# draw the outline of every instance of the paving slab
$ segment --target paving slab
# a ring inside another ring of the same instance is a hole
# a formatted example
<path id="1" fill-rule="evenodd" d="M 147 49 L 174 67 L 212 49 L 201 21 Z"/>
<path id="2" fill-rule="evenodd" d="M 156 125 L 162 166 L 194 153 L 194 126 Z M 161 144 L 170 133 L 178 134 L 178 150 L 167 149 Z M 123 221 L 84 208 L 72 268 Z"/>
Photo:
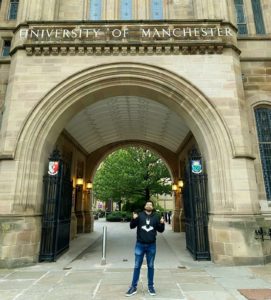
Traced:
<path id="1" fill-rule="evenodd" d="M 44 262 L 26 268 L 7 270 L 0 270 L 0 300 L 6 300 L 52 300 L 69 300 L 92 299 L 97 300 L 126 299 L 125 294 L 131 283 L 134 265 L 134 250 L 136 231 L 129 228 L 129 223 L 108 223 L 103 220 L 95 221 L 95 232 L 90 234 L 81 234 L 71 242 L 69 251 L 62 255 L 57 262 L 50 263 Z M 155 286 L 157 294 L 155 297 L 149 295 L 147 289 L 147 268 L 146 261 L 143 262 L 138 289 L 138 293 L 130 298 L 144 300 L 152 299 L 161 300 L 173 300 L 177 299 L 190 300 L 247 300 L 252 294 L 244 296 L 243 292 L 252 289 L 264 292 L 271 289 L 271 264 L 263 266 L 229 267 L 216 265 L 209 261 L 195 262 L 185 247 L 185 235 L 181 233 L 174 233 L 168 224 L 164 233 L 157 236 L 157 253 L 155 261 Z M 101 266 L 102 248 L 102 237 L 103 226 L 107 226 L 108 238 L 107 243 L 106 264 Z"/>

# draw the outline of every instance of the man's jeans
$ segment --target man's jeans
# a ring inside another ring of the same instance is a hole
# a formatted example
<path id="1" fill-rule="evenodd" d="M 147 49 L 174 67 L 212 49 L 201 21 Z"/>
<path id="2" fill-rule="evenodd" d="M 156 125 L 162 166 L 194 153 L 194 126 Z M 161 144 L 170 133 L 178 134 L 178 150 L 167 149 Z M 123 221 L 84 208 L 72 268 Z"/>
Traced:
<path id="1" fill-rule="evenodd" d="M 144 256 L 146 253 L 146 257 L 148 269 L 148 287 L 153 287 L 154 271 L 154 262 L 156 251 L 156 243 L 149 244 L 145 244 L 137 242 L 135 246 L 135 264 L 133 276 L 132 285 L 133 287 L 137 287 L 138 282 L 140 274 L 140 271 Z"/>

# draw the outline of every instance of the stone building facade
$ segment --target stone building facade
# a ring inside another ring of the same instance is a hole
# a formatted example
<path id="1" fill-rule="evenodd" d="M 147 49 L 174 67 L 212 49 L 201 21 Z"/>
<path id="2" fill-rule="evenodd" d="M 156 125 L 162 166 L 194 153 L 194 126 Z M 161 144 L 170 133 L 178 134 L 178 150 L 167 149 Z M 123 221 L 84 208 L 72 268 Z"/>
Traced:
<path id="1" fill-rule="evenodd" d="M 211 258 L 215 263 L 234 264 L 267 263 L 271 260 L 271 242 L 255 238 L 255 229 L 263 239 L 268 237 L 271 217 L 271 69 L 271 0 L 46 0 L 2 0 L 0 10 L 0 244 L 0 267 L 12 267 L 32 264 L 38 261 L 42 236 L 42 223 L 44 196 L 43 176 L 48 172 L 48 158 L 56 147 L 60 150 L 62 159 L 70 165 L 73 186 L 70 236 L 71 240 L 77 233 L 92 232 L 93 226 L 91 191 L 87 191 L 87 182 L 92 181 L 99 163 L 111 152 L 127 145 L 142 145 L 158 153 L 167 163 L 174 182 L 183 176 L 191 149 L 198 149 L 208 179 L 208 240 Z M 175 194 L 173 231 L 184 231 L 181 220 L 185 217 L 182 189 L 177 188 Z M 75 186 L 78 178 L 83 178 L 83 187 Z"/>

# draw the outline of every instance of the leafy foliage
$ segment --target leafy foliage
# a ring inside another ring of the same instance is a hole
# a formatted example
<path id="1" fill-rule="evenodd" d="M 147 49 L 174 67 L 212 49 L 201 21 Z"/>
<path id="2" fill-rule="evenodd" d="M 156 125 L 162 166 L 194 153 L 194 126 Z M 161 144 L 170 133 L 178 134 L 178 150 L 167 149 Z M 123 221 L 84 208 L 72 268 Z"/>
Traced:
<path id="1" fill-rule="evenodd" d="M 112 222 L 129 221 L 131 220 L 132 216 L 132 214 L 128 212 L 122 211 L 118 211 L 114 212 L 110 212 L 112 213 L 106 215 L 106 220 Z"/>
<path id="2" fill-rule="evenodd" d="M 94 178 L 94 189 L 95 197 L 103 201 L 111 199 L 116 202 L 120 202 L 125 200 L 127 206 L 126 210 L 133 210 L 133 203 L 142 203 L 153 195 L 166 193 L 167 194 L 171 193 L 171 188 L 168 182 L 170 178 L 169 172 L 165 164 L 160 158 L 147 149 L 132 147 L 120 149 L 108 156 L 100 166 Z"/>

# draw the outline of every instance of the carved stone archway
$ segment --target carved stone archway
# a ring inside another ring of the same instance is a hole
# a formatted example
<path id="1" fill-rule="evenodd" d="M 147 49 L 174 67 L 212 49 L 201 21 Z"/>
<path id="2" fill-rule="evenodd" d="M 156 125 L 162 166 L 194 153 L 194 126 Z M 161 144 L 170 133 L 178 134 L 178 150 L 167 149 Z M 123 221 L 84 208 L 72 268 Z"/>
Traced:
<path id="1" fill-rule="evenodd" d="M 16 187 L 14 207 L 34 207 L 36 211 L 37 203 L 41 203 L 41 187 L 38 183 L 42 175 L 47 157 L 51 151 L 58 136 L 70 119 L 85 107 L 103 99 L 107 96 L 134 95 L 149 98 L 165 105 L 180 115 L 185 121 L 197 140 L 203 154 L 208 162 L 208 172 L 214 178 L 209 187 L 211 192 L 214 185 L 219 193 L 219 197 L 230 204 L 231 200 L 228 186 L 230 182 L 226 180 L 227 176 L 218 172 L 212 162 L 219 161 L 223 164 L 227 164 L 229 157 L 235 156 L 234 146 L 223 120 L 208 100 L 195 86 L 176 75 L 164 69 L 148 65 L 129 63 L 117 63 L 98 66 L 79 73 L 69 78 L 57 86 L 42 99 L 29 117 L 22 130 L 17 144 L 15 157 L 19 162 L 19 174 Z M 32 176 L 34 166 L 38 167 L 40 174 L 36 172 L 36 176 Z M 31 186 L 31 193 L 28 192 Z"/>
<path id="2" fill-rule="evenodd" d="M 150 65 L 126 62 L 101 65 L 87 69 L 68 78 L 53 89 L 42 99 L 29 116 L 22 129 L 16 145 L 15 158 L 17 162 L 17 181 L 14 190 L 13 213 L 23 213 L 34 217 L 41 214 L 42 198 L 42 178 L 46 165 L 48 155 L 52 150 L 59 135 L 71 118 L 86 107 L 109 96 L 135 96 L 142 97 L 156 101 L 166 106 L 171 110 L 175 111 L 185 122 L 193 134 L 205 159 L 209 178 L 208 186 L 209 194 L 209 210 L 212 217 L 210 224 L 210 247 L 217 255 L 211 258 L 216 261 L 220 261 L 220 257 L 224 258 L 224 252 L 219 250 L 215 249 L 215 240 L 217 227 L 223 233 L 229 229 L 223 217 L 227 215 L 232 216 L 232 213 L 239 202 L 234 190 L 230 166 L 234 159 L 252 159 L 243 153 L 238 153 L 235 144 L 223 119 L 217 111 L 210 100 L 191 83 L 174 73 L 162 68 Z M 238 244 L 233 238 L 229 238 L 229 243 L 233 249 L 233 254 L 226 257 L 230 263 L 237 257 L 246 257 L 258 256 L 261 260 L 260 250 L 248 247 L 244 253 L 239 254 Z M 252 195 L 249 191 L 249 187 L 245 187 L 247 193 L 250 197 L 242 211 L 248 215 L 253 216 L 255 212 L 255 202 L 251 201 Z M 238 225 L 252 221 L 250 217 L 245 222 L 233 216 L 231 220 L 236 222 L 239 236 L 246 229 L 246 224 L 240 232 Z M 219 161 L 219 168 L 216 167 Z"/>

